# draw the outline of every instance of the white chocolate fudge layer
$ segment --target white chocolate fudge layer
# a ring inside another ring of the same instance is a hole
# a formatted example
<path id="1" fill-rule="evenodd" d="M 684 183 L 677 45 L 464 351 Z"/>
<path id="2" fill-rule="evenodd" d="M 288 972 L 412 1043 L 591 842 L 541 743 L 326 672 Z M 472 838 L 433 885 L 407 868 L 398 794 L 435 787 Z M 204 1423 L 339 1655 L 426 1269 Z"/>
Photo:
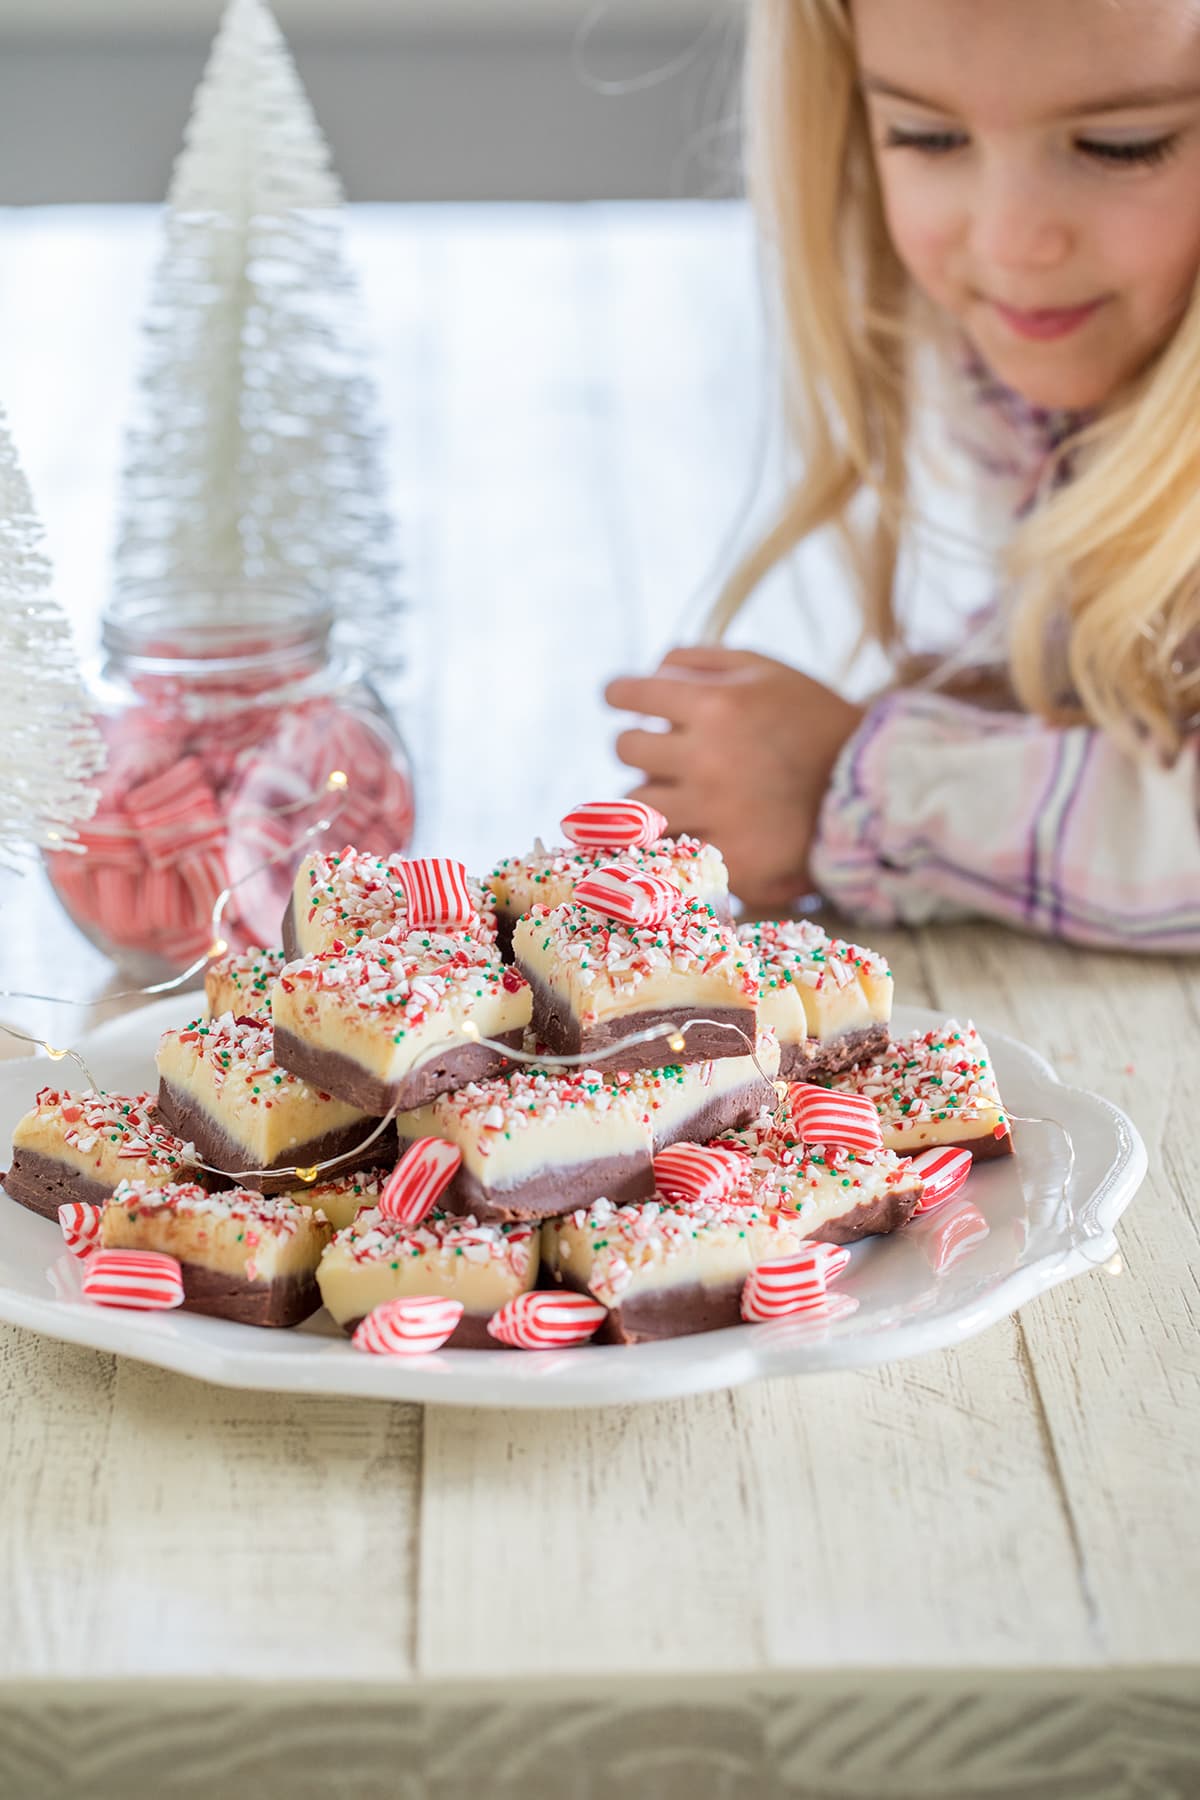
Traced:
<path id="1" fill-rule="evenodd" d="M 289 1188 L 288 1197 L 297 1203 L 324 1214 L 335 1231 L 346 1229 L 361 1211 L 378 1206 L 380 1193 L 390 1171 L 384 1170 L 355 1170 L 309 1186 Z"/>
<path id="2" fill-rule="evenodd" d="M 530 854 L 503 859 L 486 879 L 502 918 L 510 925 L 535 905 L 553 908 L 572 900 L 576 881 L 599 868 L 620 864 L 672 880 L 686 895 L 710 904 L 723 919 L 730 917 L 728 875 L 723 858 L 715 846 L 682 834 L 676 838 L 665 837 L 645 848 L 587 849 L 571 846 L 547 849 L 538 843 Z"/>
<path id="3" fill-rule="evenodd" d="M 383 858 L 348 847 L 338 854 L 311 854 L 301 863 L 294 881 L 286 933 L 289 958 L 296 959 L 329 950 L 350 951 L 370 940 L 385 938 L 421 947 L 437 937 L 465 937 L 490 948 L 495 945 L 497 933 L 495 906 L 486 885 L 471 878 L 467 884 L 478 913 L 467 927 L 437 933 L 409 927 L 407 899 L 397 873 L 400 856 Z"/>
<path id="4" fill-rule="evenodd" d="M 452 1218 L 437 1211 L 416 1226 L 401 1226 L 370 1210 L 360 1214 L 351 1227 L 337 1235 L 324 1254 L 316 1275 L 324 1304 L 338 1325 L 349 1328 L 383 1302 L 400 1297 L 431 1295 L 459 1300 L 465 1311 L 452 1343 L 496 1347 L 486 1332 L 486 1321 L 508 1301 L 535 1286 L 539 1267 L 538 1228 L 525 1223 L 483 1224 L 472 1218 Z"/>
<path id="5" fill-rule="evenodd" d="M 362 1104 L 377 1113 L 427 1102 L 434 1094 L 499 1071 L 504 1057 L 481 1048 L 478 1037 L 519 1042 L 532 1017 L 531 992 L 521 977 L 477 946 L 416 956 L 380 940 L 367 951 L 341 956 L 331 952 L 285 965 L 271 998 L 278 1053 L 290 1065 L 350 1097 L 362 1096 Z"/>
<path id="6" fill-rule="evenodd" d="M 187 1263 L 252 1283 L 297 1280 L 314 1274 L 323 1250 L 332 1238 L 333 1228 L 324 1215 L 284 1197 L 269 1198 L 238 1187 L 211 1194 L 189 1182 L 158 1189 L 143 1183 L 123 1182 L 106 1203 L 101 1217 L 100 1242 L 106 1248 L 158 1250 Z"/>
<path id="7" fill-rule="evenodd" d="M 581 1202 L 620 1180 L 624 1194 L 644 1193 L 653 1189 L 652 1136 L 643 1104 L 631 1090 L 631 1076 L 605 1078 L 598 1070 L 572 1070 L 559 1073 L 528 1066 L 439 1097 L 426 1107 L 398 1115 L 397 1128 L 401 1141 L 437 1135 L 460 1147 L 463 1167 L 447 1191 L 446 1209 L 477 1213 L 488 1202 L 518 1206 L 522 1217 L 539 1217 L 566 1210 L 575 1196 Z"/>
<path id="8" fill-rule="evenodd" d="M 824 1063 L 832 1070 L 836 1063 L 838 1041 L 871 1034 L 877 1041 L 891 1017 L 894 981 L 885 960 L 872 950 L 830 937 L 819 926 L 808 920 L 754 922 L 738 927 L 739 939 L 758 956 L 763 974 L 758 1019 L 776 1030 L 783 1050 L 783 1076 L 791 1076 L 798 1061 L 811 1068 Z"/>
<path id="9" fill-rule="evenodd" d="M 183 1029 L 163 1033 L 156 1060 L 161 1082 L 159 1105 L 170 1118 L 186 1116 L 205 1160 L 231 1171 L 264 1169 L 294 1161 L 293 1153 L 338 1132 L 369 1134 L 374 1122 L 361 1111 L 283 1069 L 274 1059 L 271 1022 L 239 1021 L 229 1014 L 211 1022 L 197 1021 Z"/>
<path id="10" fill-rule="evenodd" d="M 658 927 L 621 925 L 586 906 L 571 902 L 552 909 L 536 906 L 515 925 L 514 960 L 539 991 L 551 995 L 584 1029 L 649 1011 L 755 1010 L 759 994 L 758 960 L 703 902 L 690 900 L 666 922 Z M 747 1047 L 730 1031 L 718 1055 L 744 1055 Z M 535 1008 L 535 1023 L 543 1037 L 556 1046 L 556 1039 Z M 684 1060 L 700 1060 L 684 1051 L 679 1053 Z"/>
<path id="11" fill-rule="evenodd" d="M 243 953 L 227 955 L 209 966 L 205 978 L 207 1017 L 213 1020 L 229 1013 L 235 1016 L 270 1017 L 270 992 L 284 962 L 283 950 L 252 948 Z"/>
<path id="12" fill-rule="evenodd" d="M 937 1145 L 960 1145 L 972 1149 L 978 1158 L 1011 1152 L 1012 1135 L 987 1048 L 973 1025 L 949 1020 L 939 1028 L 893 1040 L 884 1056 L 835 1077 L 828 1083 L 833 1089 L 868 1096 L 878 1108 L 885 1147 L 910 1154 Z"/>
<path id="13" fill-rule="evenodd" d="M 779 1074 L 780 1046 L 773 1030 L 759 1030 L 756 1048 L 757 1063 L 748 1055 L 635 1071 L 630 1077 L 631 1088 L 643 1105 L 652 1130 L 655 1152 L 686 1137 L 700 1142 L 740 1122 L 750 1123 L 764 1105 L 774 1105 L 774 1096 L 768 1086 Z M 742 1119 L 727 1116 L 732 1109 L 743 1114 Z"/>
<path id="14" fill-rule="evenodd" d="M 112 1189 L 125 1179 L 160 1186 L 190 1178 L 196 1157 L 194 1147 L 167 1129 L 157 1115 L 155 1098 L 148 1093 L 130 1096 L 89 1090 L 77 1095 L 45 1087 L 36 1096 L 34 1107 L 19 1121 L 13 1133 L 14 1186 L 25 1186 L 25 1178 L 35 1182 L 38 1165 L 22 1160 L 37 1157 L 66 1170 L 70 1175 L 101 1188 Z"/>
<path id="15" fill-rule="evenodd" d="M 803 1235 L 848 1243 L 862 1236 L 888 1232 L 907 1222 L 920 1196 L 922 1184 L 912 1172 L 908 1159 L 887 1148 L 873 1153 L 801 1142 L 767 1110 L 751 1126 L 721 1135 L 715 1142 L 747 1152 L 746 1172 L 731 1198 L 795 1216 L 803 1227 Z"/>

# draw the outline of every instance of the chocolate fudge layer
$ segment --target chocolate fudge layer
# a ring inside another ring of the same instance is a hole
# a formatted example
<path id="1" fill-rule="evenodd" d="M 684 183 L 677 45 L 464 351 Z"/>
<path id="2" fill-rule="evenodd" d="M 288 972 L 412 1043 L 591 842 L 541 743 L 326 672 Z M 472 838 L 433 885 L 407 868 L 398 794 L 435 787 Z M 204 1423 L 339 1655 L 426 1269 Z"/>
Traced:
<path id="1" fill-rule="evenodd" d="M 462 1167 L 441 1198 L 441 1205 L 457 1216 L 473 1216 L 483 1222 L 507 1223 L 551 1218 L 586 1204 L 602 1194 L 629 1201 L 650 1195 L 655 1187 L 649 1143 L 643 1154 L 600 1158 L 588 1163 L 547 1169 L 509 1186 L 485 1184 L 469 1171 Z"/>
<path id="2" fill-rule="evenodd" d="M 15 1149 L 11 1168 L 3 1178 L 3 1187 L 11 1198 L 29 1210 L 57 1223 L 59 1206 L 73 1202 L 102 1205 L 112 1191 L 112 1187 L 71 1169 L 64 1164 L 37 1152 Z"/>
<path id="3" fill-rule="evenodd" d="M 294 1327 L 312 1316 L 321 1307 L 321 1299 L 314 1275 L 287 1278 L 265 1282 L 254 1282 L 188 1262 L 181 1262 L 185 1310 L 259 1327 L 274 1328 Z"/>
<path id="4" fill-rule="evenodd" d="M 463 1042 L 432 1056 L 394 1082 L 384 1082 L 353 1059 L 334 1050 L 321 1049 L 277 1026 L 273 1035 L 279 1064 L 377 1118 L 396 1108 L 407 1112 L 428 1103 L 440 1094 L 502 1073 L 509 1066 L 506 1056 L 484 1045 Z M 524 1041 L 524 1028 L 499 1034 L 495 1041 L 518 1050 Z"/>
<path id="5" fill-rule="evenodd" d="M 838 1074 L 874 1059 L 886 1052 L 890 1036 L 888 1024 L 877 1024 L 846 1032 L 823 1043 L 812 1038 L 780 1045 L 780 1078 L 791 1082 L 816 1081 Z"/>

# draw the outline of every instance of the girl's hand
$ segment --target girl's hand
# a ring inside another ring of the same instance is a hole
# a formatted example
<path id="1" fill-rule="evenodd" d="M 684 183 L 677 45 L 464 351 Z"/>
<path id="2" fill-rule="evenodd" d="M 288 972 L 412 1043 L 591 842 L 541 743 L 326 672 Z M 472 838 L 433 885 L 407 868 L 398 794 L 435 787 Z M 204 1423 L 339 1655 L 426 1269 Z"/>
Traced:
<path id="1" fill-rule="evenodd" d="M 621 677 L 608 684 L 604 697 L 614 708 L 665 719 L 668 731 L 626 730 L 617 738 L 617 756 L 647 777 L 632 794 L 665 814 L 673 833 L 688 832 L 718 845 L 728 865 L 732 889 L 748 908 L 762 911 L 784 908 L 811 888 L 808 860 L 819 811 L 838 754 L 865 716 L 865 709 L 847 702 L 829 688 L 784 664 L 747 651 L 697 647 L 672 650 L 652 677 Z"/>

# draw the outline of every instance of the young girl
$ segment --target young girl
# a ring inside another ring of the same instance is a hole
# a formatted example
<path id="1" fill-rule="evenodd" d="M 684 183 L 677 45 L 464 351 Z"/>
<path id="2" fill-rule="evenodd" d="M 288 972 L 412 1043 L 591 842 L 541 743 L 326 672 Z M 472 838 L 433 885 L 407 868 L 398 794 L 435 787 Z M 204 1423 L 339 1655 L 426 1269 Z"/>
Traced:
<path id="1" fill-rule="evenodd" d="M 874 924 L 984 914 L 1077 941 L 1149 949 L 1200 950 L 1200 6 L 1177 0 L 754 0 L 749 61 L 752 190 L 766 231 L 789 362 L 789 406 L 803 474 L 770 533 L 730 581 L 710 620 L 718 638 L 762 575 L 814 531 L 833 524 L 851 558 L 866 636 L 892 653 L 898 683 L 864 708 L 781 662 L 718 647 L 676 649 L 652 677 L 613 681 L 610 704 L 667 721 L 668 731 L 626 730 L 617 742 L 621 759 L 646 773 L 636 795 L 725 851 L 735 891 L 756 911 L 783 909 L 814 885 L 846 911 Z M 990 607 L 968 618 L 952 651 L 918 659 L 896 581 L 898 561 L 928 505 L 913 498 L 929 418 L 942 423 L 941 469 L 962 450 L 1008 507 L 1007 542 Z"/>

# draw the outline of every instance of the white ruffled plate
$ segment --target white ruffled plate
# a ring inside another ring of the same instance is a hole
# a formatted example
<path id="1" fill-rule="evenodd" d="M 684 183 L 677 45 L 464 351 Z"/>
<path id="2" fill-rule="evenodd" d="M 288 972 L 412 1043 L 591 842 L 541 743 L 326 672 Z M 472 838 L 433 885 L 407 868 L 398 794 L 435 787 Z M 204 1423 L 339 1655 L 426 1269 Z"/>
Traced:
<path id="1" fill-rule="evenodd" d="M 0 1194 L 0 1318 L 56 1338 L 132 1357 L 219 1384 L 267 1390 L 496 1407 L 571 1407 L 653 1401 L 774 1376 L 871 1365 L 955 1344 L 1002 1318 L 1049 1287 L 1102 1265 L 1117 1251 L 1113 1229 L 1146 1174 L 1146 1152 L 1134 1125 L 1114 1105 L 1091 1093 L 1064 1085 L 1043 1059 L 1021 1042 L 991 1031 L 982 1022 L 1004 1100 L 1017 1122 L 1017 1155 L 976 1167 L 960 1197 L 891 1237 L 855 1246 L 850 1267 L 836 1287 L 858 1304 L 842 1317 L 772 1322 L 635 1347 L 584 1347 L 561 1352 L 451 1351 L 410 1359 L 369 1357 L 355 1351 L 323 1312 L 297 1331 L 270 1331 L 176 1311 L 145 1315 L 87 1304 L 80 1299 L 81 1264 L 65 1251 L 58 1229 Z M 165 999 L 95 1030 L 78 1045 L 101 1085 L 131 1092 L 154 1085 L 153 1056 L 160 1031 L 196 1014 L 195 995 Z M 0 1065 L 0 1139 L 6 1147 L 13 1127 L 42 1084 L 79 1086 L 78 1071 L 40 1056 Z M 939 1014 L 898 1006 L 892 1028 L 899 1033 L 941 1024 Z"/>

